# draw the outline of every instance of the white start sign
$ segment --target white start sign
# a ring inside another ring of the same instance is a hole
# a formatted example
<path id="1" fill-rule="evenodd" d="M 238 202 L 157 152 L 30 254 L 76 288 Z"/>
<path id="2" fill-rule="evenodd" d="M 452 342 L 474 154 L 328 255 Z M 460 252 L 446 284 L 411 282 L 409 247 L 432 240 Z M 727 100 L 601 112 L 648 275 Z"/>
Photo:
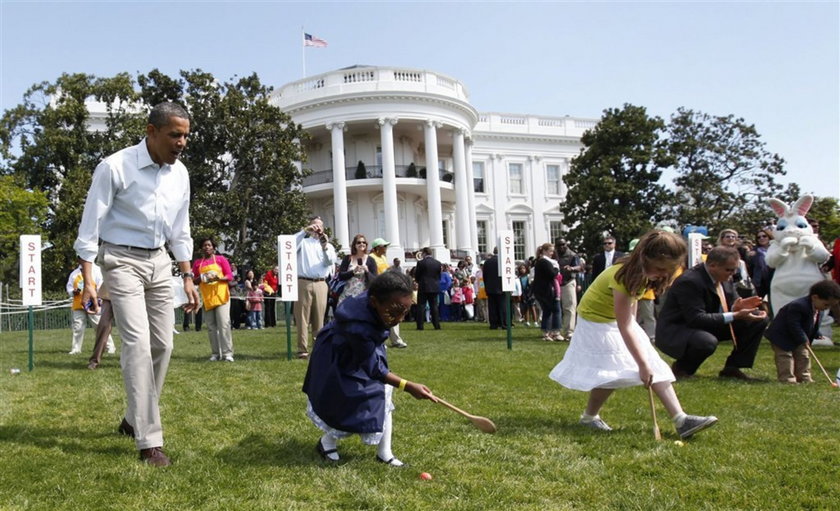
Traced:
<path id="1" fill-rule="evenodd" d="M 297 248 L 295 239 L 295 235 L 279 235 L 277 245 L 278 251 L 279 285 L 281 289 L 280 301 L 291 302 L 297 301 L 298 295 L 298 285 Z"/>
<path id="2" fill-rule="evenodd" d="M 20 235 L 20 287 L 22 291 L 22 305 L 27 306 L 37 306 L 42 305 L 42 283 L 41 260 L 41 235 Z"/>
<path id="3" fill-rule="evenodd" d="M 513 231 L 500 231 L 498 244 L 499 250 L 498 256 L 499 262 L 499 270 L 502 283 L 502 290 L 505 292 L 511 292 L 515 290 L 516 267 L 514 252 L 514 235 Z"/>

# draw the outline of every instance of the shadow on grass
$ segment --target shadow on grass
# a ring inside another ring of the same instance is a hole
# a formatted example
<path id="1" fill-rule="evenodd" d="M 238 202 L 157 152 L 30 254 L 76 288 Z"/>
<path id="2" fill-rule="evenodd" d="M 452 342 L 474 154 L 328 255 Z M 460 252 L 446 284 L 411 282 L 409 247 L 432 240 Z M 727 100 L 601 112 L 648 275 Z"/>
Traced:
<path id="1" fill-rule="evenodd" d="M 241 440 L 237 445 L 222 449 L 217 456 L 226 463 L 246 467 L 257 465 L 268 466 L 310 466 L 317 465 L 322 463 L 315 450 L 315 443 L 317 439 L 312 441 L 311 444 L 292 439 L 269 439 L 261 435 L 249 435 Z"/>
<path id="2" fill-rule="evenodd" d="M 116 431 L 116 424 L 113 431 L 82 431 L 71 428 L 40 428 L 23 425 L 14 425 L 10 426 L 0 426 L 0 443 L 10 447 L 16 445 L 28 445 L 43 449 L 57 449 L 69 454 L 77 454 L 81 452 L 114 455 L 120 455 L 125 453 L 127 449 L 134 449 L 133 441 L 127 439 L 125 448 L 114 445 L 109 441 L 115 439 L 122 438 Z"/>

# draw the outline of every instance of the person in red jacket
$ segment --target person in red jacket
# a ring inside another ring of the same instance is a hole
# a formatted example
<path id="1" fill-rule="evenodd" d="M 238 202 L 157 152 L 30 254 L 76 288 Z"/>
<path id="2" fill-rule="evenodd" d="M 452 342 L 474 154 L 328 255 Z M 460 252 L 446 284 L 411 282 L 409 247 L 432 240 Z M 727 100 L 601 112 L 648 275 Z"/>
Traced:
<path id="1" fill-rule="evenodd" d="M 276 327 L 276 309 L 275 305 L 279 290 L 279 283 L 278 278 L 279 270 L 276 265 L 274 268 L 266 272 L 263 277 L 263 281 L 271 290 L 271 292 L 266 292 L 264 296 L 264 322 L 266 327 Z"/>

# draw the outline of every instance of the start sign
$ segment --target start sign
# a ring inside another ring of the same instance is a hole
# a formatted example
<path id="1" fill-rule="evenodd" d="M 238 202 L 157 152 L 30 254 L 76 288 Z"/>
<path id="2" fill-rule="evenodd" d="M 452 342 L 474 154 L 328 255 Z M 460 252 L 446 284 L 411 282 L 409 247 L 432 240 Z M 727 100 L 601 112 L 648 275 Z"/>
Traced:
<path id="1" fill-rule="evenodd" d="M 516 266 L 514 252 L 514 235 L 513 231 L 499 231 L 499 241 L 498 245 L 499 249 L 498 257 L 499 261 L 499 270 L 502 283 L 502 290 L 505 292 L 511 292 L 515 290 Z"/>
<path id="2" fill-rule="evenodd" d="M 41 261 L 41 235 L 20 235 L 20 287 L 22 291 L 22 305 L 27 306 L 37 306 L 42 305 L 42 284 Z"/>
<path id="3" fill-rule="evenodd" d="M 279 285 L 282 290 L 280 301 L 293 302 L 298 300 L 298 286 L 297 247 L 295 235 L 278 235 L 278 251 Z"/>

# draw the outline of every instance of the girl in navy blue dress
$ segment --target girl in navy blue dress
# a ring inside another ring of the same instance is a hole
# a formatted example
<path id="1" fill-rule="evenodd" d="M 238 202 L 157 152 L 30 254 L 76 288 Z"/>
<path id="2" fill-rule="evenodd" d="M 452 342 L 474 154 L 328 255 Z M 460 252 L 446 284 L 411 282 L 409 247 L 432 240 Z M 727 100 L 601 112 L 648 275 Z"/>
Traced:
<path id="1" fill-rule="evenodd" d="M 378 446 L 376 459 L 391 466 L 403 466 L 402 462 L 393 455 L 391 448 L 393 402 L 391 398 L 394 387 L 406 391 L 417 399 L 438 400 L 425 385 L 408 381 L 389 371 L 384 342 L 388 339 L 389 328 L 399 323 L 412 305 L 412 280 L 404 274 L 388 271 L 374 278 L 368 290 L 360 295 L 346 299 L 337 308 L 334 319 L 319 332 L 312 352 L 302 390 L 308 395 L 307 415 L 324 433 L 315 448 L 324 461 L 339 462 L 338 440 L 357 433 L 365 444 Z"/>

